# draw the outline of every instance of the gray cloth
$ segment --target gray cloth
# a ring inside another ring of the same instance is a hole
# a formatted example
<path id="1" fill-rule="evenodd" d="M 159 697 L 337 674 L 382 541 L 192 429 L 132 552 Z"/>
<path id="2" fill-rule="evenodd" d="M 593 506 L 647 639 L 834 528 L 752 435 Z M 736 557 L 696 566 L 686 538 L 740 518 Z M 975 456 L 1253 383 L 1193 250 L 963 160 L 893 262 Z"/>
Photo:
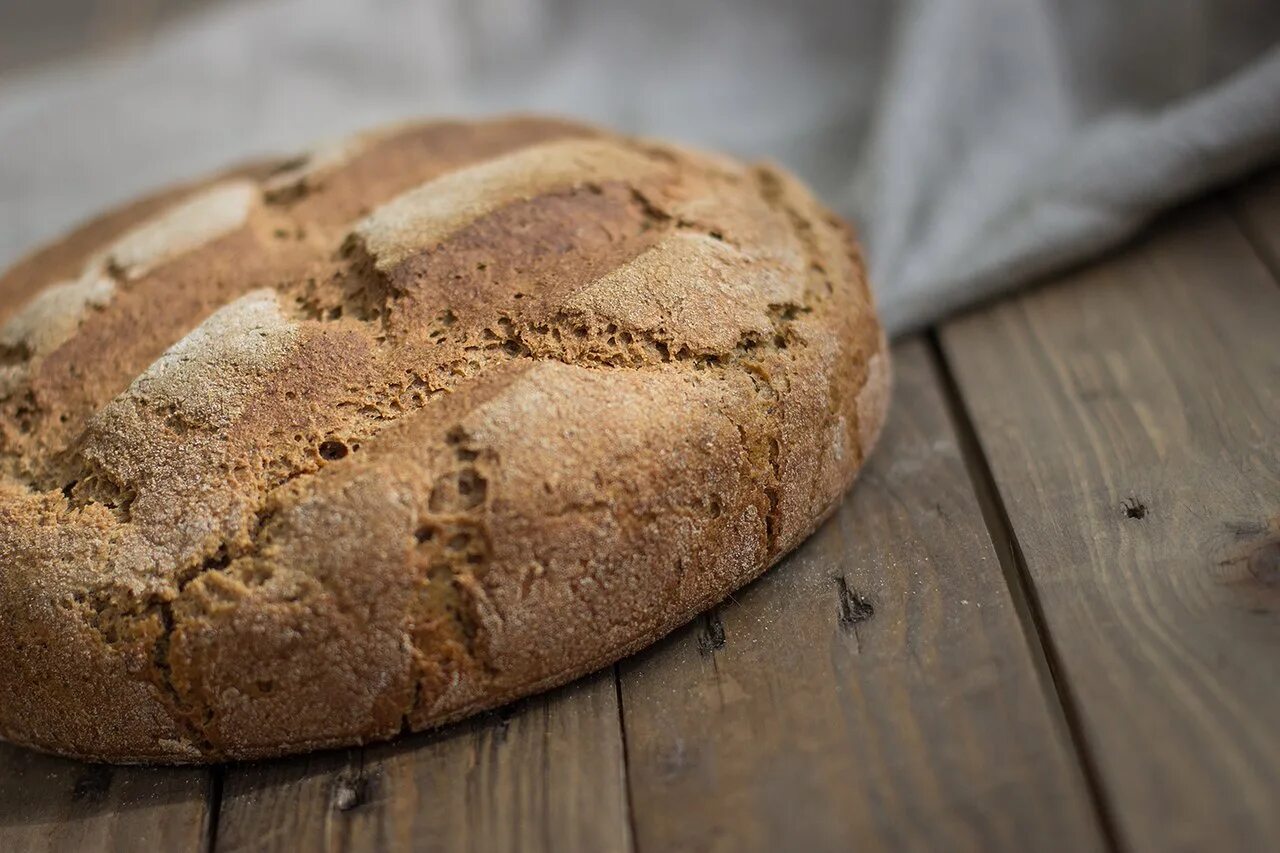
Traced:
<path id="1" fill-rule="evenodd" d="M 1280 151 L 1280 4 L 1272 0 L 1010 0 L 716 2 L 712 0 L 438 0 L 418 3 L 339 0 L 268 0 L 218 5 L 126 53 L 57 66 L 0 83 L 0 265 L 97 210 L 154 186 L 252 155 L 289 150 L 373 123 L 421 114 L 482 114 L 511 109 L 552 111 L 786 163 L 863 229 L 879 299 L 889 327 L 900 332 L 1119 241 L 1162 207 L 1260 164 Z"/>

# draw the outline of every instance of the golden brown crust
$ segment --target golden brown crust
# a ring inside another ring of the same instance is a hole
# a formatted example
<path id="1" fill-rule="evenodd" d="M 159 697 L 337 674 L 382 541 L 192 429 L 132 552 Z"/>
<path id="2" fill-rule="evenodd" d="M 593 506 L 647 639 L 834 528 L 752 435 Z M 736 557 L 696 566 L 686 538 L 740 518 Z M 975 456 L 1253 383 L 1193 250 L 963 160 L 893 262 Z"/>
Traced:
<path id="1" fill-rule="evenodd" d="M 416 124 L 366 134 L 274 168 L 232 172 L 107 215 L 0 277 L 0 736 L 60 753 L 114 761 L 188 762 L 259 757 L 373 740 L 432 726 L 568 680 L 645 645 L 764 570 L 808 535 L 849 486 L 885 420 L 888 356 L 852 233 L 786 174 L 555 120 L 515 118 L 485 122 Z"/>

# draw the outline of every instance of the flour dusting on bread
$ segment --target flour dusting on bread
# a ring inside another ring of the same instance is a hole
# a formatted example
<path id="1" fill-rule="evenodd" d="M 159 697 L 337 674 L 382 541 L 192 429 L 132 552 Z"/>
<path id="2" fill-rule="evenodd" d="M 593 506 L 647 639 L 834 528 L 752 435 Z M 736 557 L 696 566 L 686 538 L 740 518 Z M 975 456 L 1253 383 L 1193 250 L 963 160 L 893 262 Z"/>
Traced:
<path id="1" fill-rule="evenodd" d="M 751 257 L 715 238 L 698 232 L 676 231 L 648 250 L 585 287 L 568 301 L 568 307 L 649 332 L 668 329 L 676 345 L 687 345 L 692 351 L 716 353 L 731 350 L 743 340 L 759 340 L 774 333 L 769 307 L 798 299 L 799 289 L 766 263 L 755 263 Z"/>
<path id="2" fill-rule="evenodd" d="M 21 351 L 26 357 L 46 354 L 62 343 L 75 329 L 88 311 L 108 304 L 115 290 L 115 283 L 109 278 L 90 275 L 80 280 L 52 285 L 41 292 L 27 305 L 0 327 L 0 349 Z"/>
<path id="3" fill-rule="evenodd" d="M 217 311 L 198 327 L 174 345 L 133 382 L 126 395 L 159 406 L 172 406 L 188 420 L 212 427 L 224 427 L 236 421 L 255 388 L 256 382 L 278 365 L 294 344 L 298 329 L 281 311 L 275 291 L 265 289 L 252 292 Z"/>
<path id="4" fill-rule="evenodd" d="M 110 301 L 115 291 L 115 281 L 92 273 L 80 280 L 52 285 L 41 292 L 27 305 L 0 327 L 0 395 L 7 393 L 26 373 L 29 361 L 43 356 L 54 350 L 71 336 L 89 311 L 102 307 Z"/>
<path id="5" fill-rule="evenodd" d="M 246 180 L 233 180 L 213 186 L 181 202 L 154 219 L 126 234 L 95 259 L 101 266 L 127 278 L 137 278 L 146 274 L 164 262 L 205 245 L 243 226 L 260 198 L 260 191 L 256 184 Z"/>
<path id="6" fill-rule="evenodd" d="M 658 169 L 650 159 L 617 144 L 598 140 L 569 140 L 533 146 L 491 161 L 442 176 L 396 198 L 357 224 L 354 233 L 361 238 L 380 269 L 386 271 L 416 252 L 431 248 L 465 225 L 505 205 L 555 191 L 602 180 L 636 180 Z"/>

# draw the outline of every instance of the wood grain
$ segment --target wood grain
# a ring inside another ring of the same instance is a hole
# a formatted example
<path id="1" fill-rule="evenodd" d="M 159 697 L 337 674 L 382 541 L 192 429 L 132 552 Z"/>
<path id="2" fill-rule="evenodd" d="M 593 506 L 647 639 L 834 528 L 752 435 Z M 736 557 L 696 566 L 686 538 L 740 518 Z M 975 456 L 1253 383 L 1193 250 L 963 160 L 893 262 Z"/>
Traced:
<path id="1" fill-rule="evenodd" d="M 927 351 L 918 339 L 895 348 L 896 394 L 883 441 L 855 489 L 834 517 L 792 557 L 708 616 L 621 667 L 633 810 L 638 850 L 1090 850 L 1103 846 L 1080 774 L 1044 691 L 979 510 Z"/>
<path id="2" fill-rule="evenodd" d="M 217 836 L 218 851 L 359 850 L 383 849 L 428 851 L 630 851 L 623 751 L 614 676 L 610 669 L 562 689 L 429 735 L 411 737 L 393 744 L 227 768 Z"/>
<path id="3" fill-rule="evenodd" d="M 1273 849 L 1280 832 L 1280 452 L 1280 290 L 1219 202 L 1210 202 L 1165 222 L 1153 236 L 1125 252 L 1061 281 L 947 325 L 941 338 L 1010 519 L 1050 642 L 1125 847 L 1136 851 Z"/>
<path id="4" fill-rule="evenodd" d="M 119 767 L 89 764 L 56 758 L 0 743 L 0 852 L 23 853 L 38 851 L 76 851 L 202 850 L 209 829 L 212 774 L 206 769 Z"/>

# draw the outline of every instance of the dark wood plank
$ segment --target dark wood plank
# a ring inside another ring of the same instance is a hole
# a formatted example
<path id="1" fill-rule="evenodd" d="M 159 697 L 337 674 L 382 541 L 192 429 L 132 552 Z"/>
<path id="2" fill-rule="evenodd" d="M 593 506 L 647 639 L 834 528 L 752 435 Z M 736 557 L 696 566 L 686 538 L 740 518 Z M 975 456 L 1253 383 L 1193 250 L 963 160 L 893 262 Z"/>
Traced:
<path id="1" fill-rule="evenodd" d="M 205 769 L 117 767 L 86 764 L 48 756 L 0 743 L 0 852 L 21 853 L 32 851 L 162 850 L 167 851 L 196 851 L 204 849 L 210 821 L 211 772 Z"/>
<path id="2" fill-rule="evenodd" d="M 1099 849 L 1103 844 L 1080 771 L 1035 665 L 978 506 L 927 349 L 916 339 L 895 348 L 895 395 L 887 432 L 861 479 L 835 517 L 789 559 L 720 608 L 622 667 L 622 688 L 635 828 L 639 851 L 918 849 L 958 850 Z"/>
<path id="3" fill-rule="evenodd" d="M 1280 291 L 1220 203 L 1215 200 L 1165 222 L 1155 235 L 1116 257 L 1023 296 L 961 319 L 943 329 L 943 344 L 1004 502 L 1058 666 L 1126 847 L 1137 851 L 1273 849 L 1280 832 L 1280 536 Z"/>
<path id="4" fill-rule="evenodd" d="M 217 838 L 218 851 L 360 850 L 379 849 L 434 851 L 630 851 L 623 752 L 614 675 L 607 670 L 563 689 L 437 732 L 375 747 L 227 768 Z"/>

